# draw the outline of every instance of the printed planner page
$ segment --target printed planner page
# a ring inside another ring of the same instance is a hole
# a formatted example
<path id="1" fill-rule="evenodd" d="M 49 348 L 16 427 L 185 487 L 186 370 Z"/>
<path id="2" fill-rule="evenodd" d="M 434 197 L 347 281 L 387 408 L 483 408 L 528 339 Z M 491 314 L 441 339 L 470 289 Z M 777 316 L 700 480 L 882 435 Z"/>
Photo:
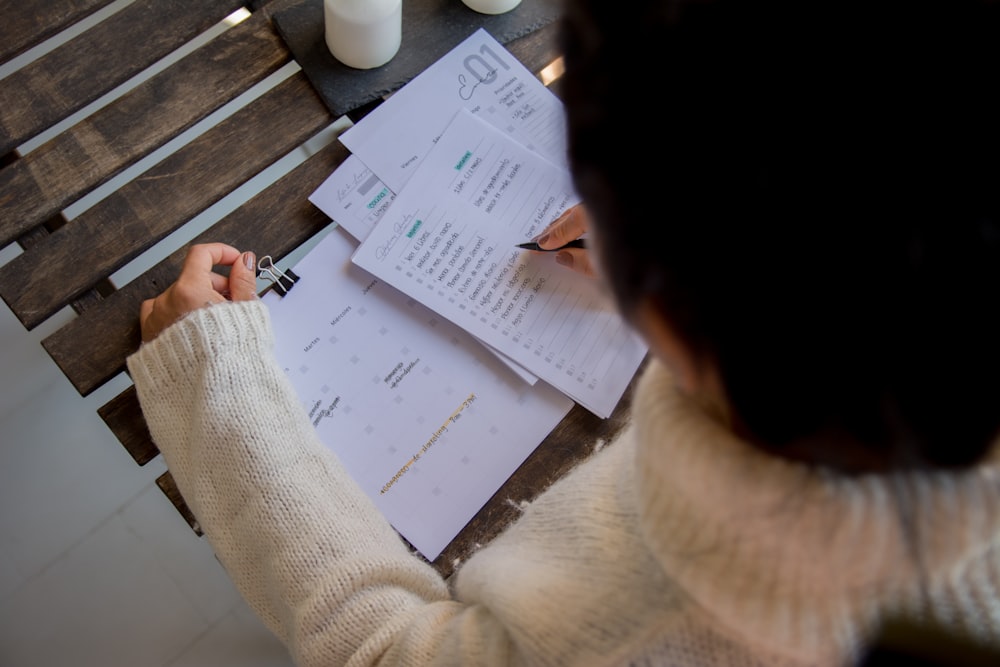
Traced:
<path id="1" fill-rule="evenodd" d="M 531 239 L 568 207 L 578 202 L 567 170 L 554 165 L 463 108 L 459 112 L 355 254 L 352 261 L 434 310 L 563 392 L 600 417 L 609 417 L 646 353 L 646 345 L 620 318 L 613 303 L 599 289 L 595 280 L 556 264 L 553 253 L 534 253 L 514 247 Z"/>
<path id="2" fill-rule="evenodd" d="M 371 232 L 378 220 L 395 197 L 359 159 L 351 155 L 310 196 L 309 200 L 358 241 L 363 241 Z M 486 347 L 526 382 L 533 384 L 539 379 L 521 366 L 492 348 Z"/>
<path id="3" fill-rule="evenodd" d="M 334 229 L 293 268 L 300 278 L 283 298 L 272 290 L 262 296 L 271 313 L 276 339 L 276 354 L 320 437 L 402 536 L 432 562 L 438 555 L 568 412 L 573 402 L 544 382 L 529 386 L 464 331 L 349 262 L 357 243 L 340 229 Z"/>
<path id="4" fill-rule="evenodd" d="M 370 168 L 392 193 L 399 192 L 459 109 L 467 109 L 508 134 L 520 143 L 560 165 L 566 164 L 565 118 L 562 102 L 508 51 L 483 29 L 479 29 L 434 64 L 397 91 L 354 126 L 340 136 L 340 141 Z"/>

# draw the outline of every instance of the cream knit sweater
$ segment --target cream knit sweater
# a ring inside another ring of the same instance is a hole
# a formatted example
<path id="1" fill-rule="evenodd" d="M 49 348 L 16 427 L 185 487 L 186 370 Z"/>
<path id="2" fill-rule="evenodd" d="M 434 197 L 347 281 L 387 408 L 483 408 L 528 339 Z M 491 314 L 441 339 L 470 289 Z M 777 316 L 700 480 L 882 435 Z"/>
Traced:
<path id="1" fill-rule="evenodd" d="M 266 306 L 255 301 L 217 305 L 192 313 L 127 360 L 150 430 L 181 490 L 225 568 L 248 601 L 301 665 L 840 665 L 851 659 L 867 631 L 888 612 L 930 610 L 937 620 L 989 639 L 1000 637 L 1000 476 L 994 463 L 963 474 L 846 477 L 773 458 L 750 447 L 676 391 L 666 370 L 653 363 L 637 391 L 632 427 L 571 472 L 527 508 L 516 524 L 462 565 L 449 584 L 408 549 L 317 438 L 271 350 L 273 342 Z M 909 521 L 901 520 L 900 499 L 905 499 Z"/>

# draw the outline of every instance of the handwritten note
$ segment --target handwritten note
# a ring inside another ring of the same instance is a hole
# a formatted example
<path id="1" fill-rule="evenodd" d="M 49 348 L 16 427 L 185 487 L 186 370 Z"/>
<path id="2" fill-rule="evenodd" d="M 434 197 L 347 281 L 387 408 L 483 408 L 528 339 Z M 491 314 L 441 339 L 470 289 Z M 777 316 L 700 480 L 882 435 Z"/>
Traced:
<path id="1" fill-rule="evenodd" d="M 513 246 L 531 238 L 577 200 L 567 171 L 516 142 L 469 111 L 461 109 L 353 257 L 355 263 L 431 308 L 531 371 L 602 418 L 610 415 L 646 353 L 646 345 L 620 318 L 614 305 L 600 290 L 594 280 L 555 264 L 554 256 L 520 251 Z"/>
<path id="2" fill-rule="evenodd" d="M 309 197 L 310 201 L 355 238 L 360 241 L 366 239 L 379 219 L 395 198 L 395 194 L 376 176 L 374 172 L 355 155 L 351 154 Z"/>
<path id="3" fill-rule="evenodd" d="M 573 406 L 568 398 L 544 383 L 526 384 L 461 329 L 349 262 L 357 243 L 341 230 L 335 228 L 294 267 L 300 279 L 284 298 L 271 291 L 262 297 L 272 313 L 277 355 L 322 441 L 336 453 L 343 465 L 401 534 L 430 561 L 436 557 Z"/>

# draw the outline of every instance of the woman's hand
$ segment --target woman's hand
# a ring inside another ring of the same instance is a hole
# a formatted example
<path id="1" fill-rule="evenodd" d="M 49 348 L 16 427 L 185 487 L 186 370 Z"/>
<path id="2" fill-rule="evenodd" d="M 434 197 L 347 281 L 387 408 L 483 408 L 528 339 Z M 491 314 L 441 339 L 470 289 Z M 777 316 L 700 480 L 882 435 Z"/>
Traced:
<path id="1" fill-rule="evenodd" d="M 535 240 L 541 248 L 548 250 L 559 247 L 573 240 L 581 237 L 589 227 L 589 217 L 584 206 L 580 204 L 568 209 L 542 232 Z M 595 273 L 588 250 L 579 248 L 568 248 L 558 251 L 555 258 L 558 263 L 589 276 L 594 277 Z"/>
<path id="2" fill-rule="evenodd" d="M 239 301 L 256 299 L 256 288 L 255 255 L 251 252 L 240 253 L 237 249 L 222 243 L 193 245 L 188 251 L 181 273 L 176 282 L 155 298 L 143 301 L 140 310 L 140 322 L 143 343 L 152 340 L 170 325 L 194 310 L 228 300 Z M 229 277 L 213 272 L 213 268 L 218 265 L 230 267 Z"/>

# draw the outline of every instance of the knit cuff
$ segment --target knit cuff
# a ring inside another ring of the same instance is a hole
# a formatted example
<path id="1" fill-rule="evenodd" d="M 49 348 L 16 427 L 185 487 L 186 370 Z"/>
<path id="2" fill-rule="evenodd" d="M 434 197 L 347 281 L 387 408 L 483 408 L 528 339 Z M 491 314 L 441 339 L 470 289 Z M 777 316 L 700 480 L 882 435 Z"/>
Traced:
<path id="1" fill-rule="evenodd" d="M 152 341 L 143 343 L 137 351 L 126 360 L 129 372 L 137 386 L 145 387 L 149 391 L 160 391 L 169 386 L 189 381 L 201 372 L 206 362 L 234 355 L 244 358 L 260 358 L 270 354 L 274 346 L 268 307 L 258 300 L 236 302 L 224 302 L 195 310 L 168 327 Z"/>

